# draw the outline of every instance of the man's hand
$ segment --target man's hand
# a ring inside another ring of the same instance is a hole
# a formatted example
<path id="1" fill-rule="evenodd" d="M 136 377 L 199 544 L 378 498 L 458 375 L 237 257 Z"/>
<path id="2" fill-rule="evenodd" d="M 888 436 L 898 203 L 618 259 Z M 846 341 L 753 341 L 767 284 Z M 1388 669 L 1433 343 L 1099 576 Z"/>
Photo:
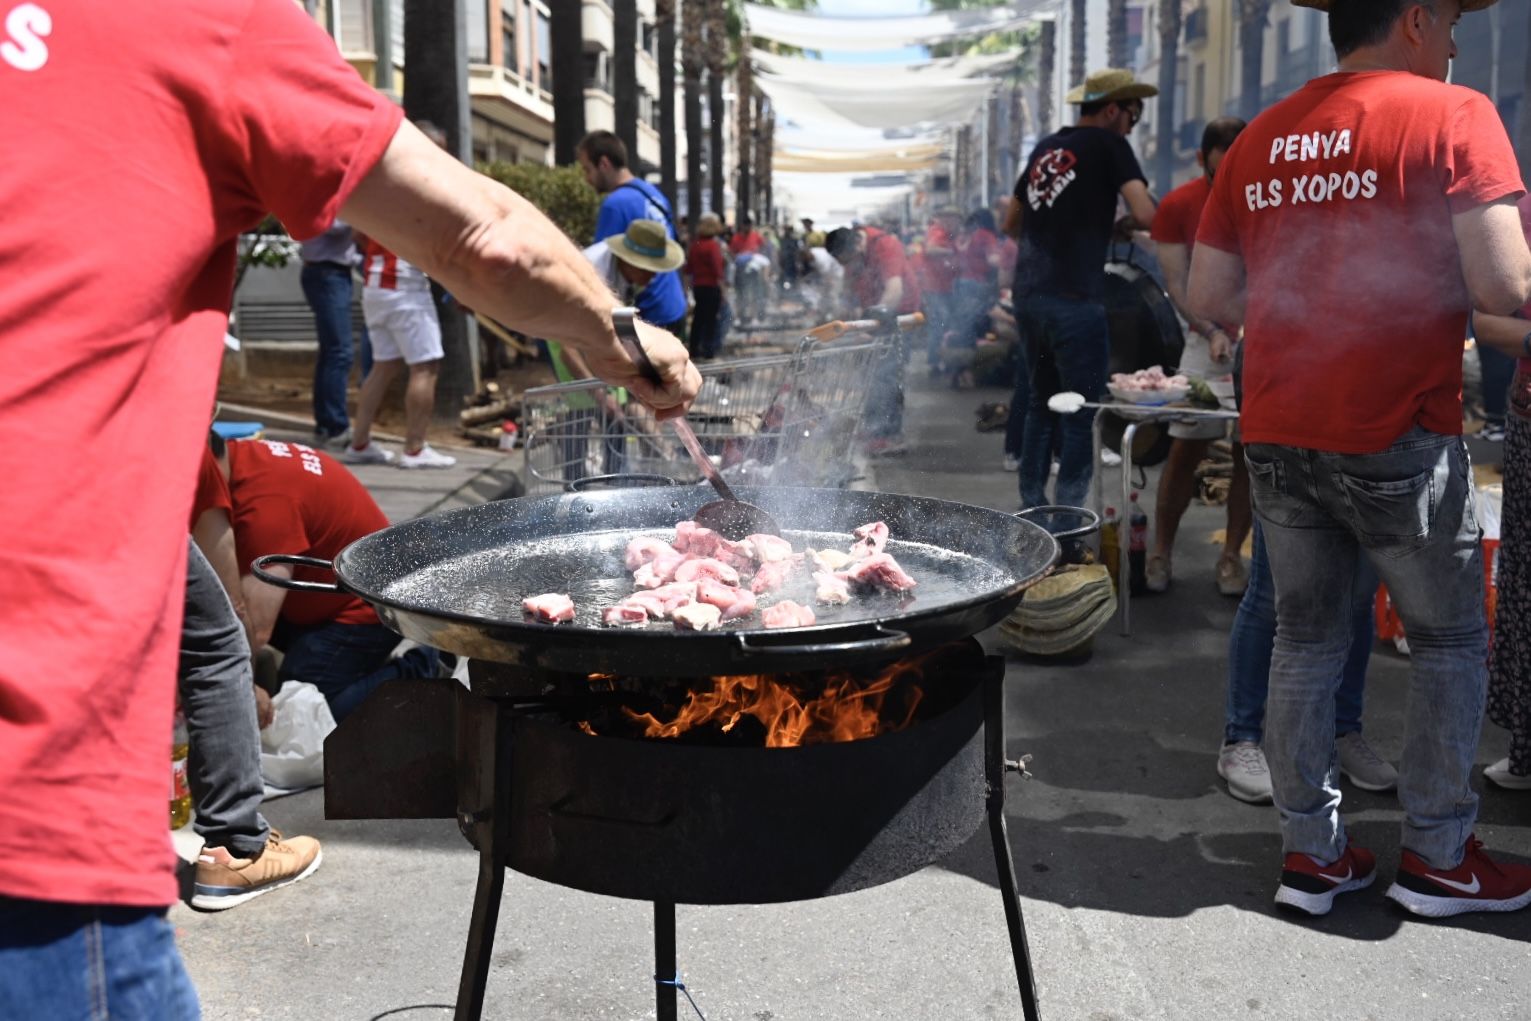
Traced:
<path id="1" fill-rule="evenodd" d="M 268 727 L 274 720 L 274 708 L 271 697 L 264 689 L 257 685 L 254 688 L 258 726 L 262 730 Z"/>
<path id="2" fill-rule="evenodd" d="M 1231 359 L 1233 352 L 1233 341 L 1226 332 L 1219 328 L 1213 328 L 1207 336 L 1210 358 L 1217 363 L 1224 363 Z"/>
<path id="3" fill-rule="evenodd" d="M 603 353 L 585 352 L 585 358 L 593 374 L 613 385 L 626 387 L 661 420 L 682 416 L 700 390 L 702 380 L 683 344 L 671 334 L 640 320 L 637 325 L 641 345 L 660 376 L 663 385 L 657 386 L 641 376 L 636 366 L 619 344 L 613 331 L 608 348 Z"/>

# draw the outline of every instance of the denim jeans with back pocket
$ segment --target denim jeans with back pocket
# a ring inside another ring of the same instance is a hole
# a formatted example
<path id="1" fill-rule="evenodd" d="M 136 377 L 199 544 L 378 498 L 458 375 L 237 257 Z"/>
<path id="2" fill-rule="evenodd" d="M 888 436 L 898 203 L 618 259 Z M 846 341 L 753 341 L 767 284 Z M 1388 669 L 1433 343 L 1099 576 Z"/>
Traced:
<path id="1" fill-rule="evenodd" d="M 1397 605 L 1411 648 L 1411 682 L 1398 794 L 1405 814 L 1401 844 L 1438 869 L 1455 868 L 1473 828 L 1478 800 L 1469 783 L 1484 713 L 1487 641 L 1482 558 L 1468 455 L 1463 440 L 1414 428 L 1383 452 L 1355 455 L 1262 444 L 1245 446 L 1255 506 L 1261 520 L 1277 597 L 1278 630 L 1271 668 L 1265 746 L 1286 849 L 1332 862 L 1347 844 L 1340 817 L 1334 742 L 1335 693 L 1351 643 L 1358 559 L 1368 558 Z"/>

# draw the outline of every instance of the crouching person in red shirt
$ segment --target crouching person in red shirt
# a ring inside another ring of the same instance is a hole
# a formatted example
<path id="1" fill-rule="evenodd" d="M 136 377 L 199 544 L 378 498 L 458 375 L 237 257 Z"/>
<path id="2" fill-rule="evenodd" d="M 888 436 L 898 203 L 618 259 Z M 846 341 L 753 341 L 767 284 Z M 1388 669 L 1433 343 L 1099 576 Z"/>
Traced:
<path id="1" fill-rule="evenodd" d="M 225 486 L 199 486 L 199 491 L 215 490 L 212 507 L 223 506 L 231 516 L 242 589 L 250 621 L 252 652 L 270 644 L 284 653 L 279 678 L 312 683 L 323 693 L 337 722 L 343 721 L 378 685 L 389 679 L 436 676 L 440 658 L 435 650 L 419 646 L 394 659 L 390 655 L 400 642 L 399 636 L 381 623 L 371 607 L 355 595 L 289 591 L 264 583 L 249 573 L 252 560 L 265 554 L 284 553 L 332 560 L 351 542 L 388 526 L 389 521 L 361 483 L 338 460 L 304 445 L 272 441 L 225 442 L 213 433 L 202 471 L 218 471 Z M 277 565 L 268 569 L 272 575 L 319 581 L 329 580 L 316 570 Z M 210 508 L 199 505 L 197 515 Z"/>

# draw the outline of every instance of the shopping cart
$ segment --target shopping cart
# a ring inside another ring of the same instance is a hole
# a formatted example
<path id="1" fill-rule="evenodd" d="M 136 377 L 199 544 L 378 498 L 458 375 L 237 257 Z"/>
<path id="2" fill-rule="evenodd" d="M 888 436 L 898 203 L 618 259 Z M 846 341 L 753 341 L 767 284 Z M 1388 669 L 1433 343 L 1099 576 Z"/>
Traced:
<path id="1" fill-rule="evenodd" d="M 851 453 L 868 394 L 867 379 L 899 338 L 876 321 L 866 320 L 820 326 L 799 342 L 792 353 L 718 360 L 699 364 L 703 385 L 687 416 L 703 446 L 731 482 L 746 485 L 837 487 L 847 485 L 855 475 Z M 532 495 L 556 492 L 581 479 L 614 474 L 662 474 L 683 483 L 700 481 L 699 473 L 671 431 L 663 428 L 646 408 L 598 380 L 588 380 L 531 389 L 524 392 L 522 431 L 526 438 L 527 490 Z M 899 320 L 904 329 L 918 323 L 913 316 Z"/>

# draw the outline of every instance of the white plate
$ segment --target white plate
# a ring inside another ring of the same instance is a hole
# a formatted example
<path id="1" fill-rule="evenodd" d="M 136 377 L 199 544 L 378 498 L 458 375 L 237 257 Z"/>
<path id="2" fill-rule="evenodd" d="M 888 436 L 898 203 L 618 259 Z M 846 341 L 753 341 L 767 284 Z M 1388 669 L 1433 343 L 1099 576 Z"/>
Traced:
<path id="1" fill-rule="evenodd" d="M 1116 400 L 1124 403 L 1154 407 L 1172 404 L 1186 399 L 1190 392 L 1189 387 L 1184 387 L 1166 390 L 1146 391 L 1120 389 L 1113 385 L 1108 384 L 1109 391 Z"/>

